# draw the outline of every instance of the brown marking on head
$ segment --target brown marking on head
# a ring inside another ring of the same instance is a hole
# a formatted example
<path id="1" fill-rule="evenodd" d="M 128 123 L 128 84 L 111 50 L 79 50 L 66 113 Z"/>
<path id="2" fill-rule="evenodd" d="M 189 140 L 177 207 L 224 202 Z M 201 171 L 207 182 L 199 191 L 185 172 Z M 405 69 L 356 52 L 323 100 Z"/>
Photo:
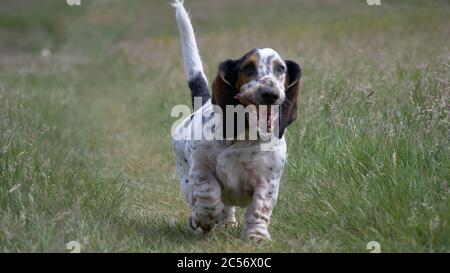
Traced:
<path id="1" fill-rule="evenodd" d="M 240 91 L 241 86 L 253 80 L 257 77 L 257 73 L 256 73 L 258 65 L 259 65 L 259 56 L 258 56 L 256 51 L 252 51 L 248 56 L 244 56 L 245 58 L 239 68 L 238 77 L 236 84 L 236 88 L 237 92 L 241 92 Z"/>
<path id="2" fill-rule="evenodd" d="M 234 97 L 241 91 L 241 87 L 246 84 L 257 78 L 258 67 L 260 63 L 258 49 L 253 49 L 245 54 L 243 57 L 233 60 L 231 59 L 223 61 L 219 66 L 218 72 L 212 86 L 212 103 L 221 107 L 224 112 L 225 110 L 225 105 L 234 105 L 243 104 Z M 255 71 L 249 71 L 251 67 Z M 254 73 L 247 73 L 252 72 Z"/>

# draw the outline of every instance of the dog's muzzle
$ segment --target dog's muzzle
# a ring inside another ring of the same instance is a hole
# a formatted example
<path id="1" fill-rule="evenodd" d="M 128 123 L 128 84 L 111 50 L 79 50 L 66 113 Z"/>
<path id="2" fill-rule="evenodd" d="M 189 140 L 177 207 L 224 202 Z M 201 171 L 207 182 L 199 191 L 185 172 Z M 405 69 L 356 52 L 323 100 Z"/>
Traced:
<path id="1" fill-rule="evenodd" d="M 261 100 L 264 104 L 269 105 L 271 105 L 275 103 L 279 98 L 279 91 L 273 88 L 269 87 L 261 87 L 258 91 L 259 95 L 260 93 Z"/>

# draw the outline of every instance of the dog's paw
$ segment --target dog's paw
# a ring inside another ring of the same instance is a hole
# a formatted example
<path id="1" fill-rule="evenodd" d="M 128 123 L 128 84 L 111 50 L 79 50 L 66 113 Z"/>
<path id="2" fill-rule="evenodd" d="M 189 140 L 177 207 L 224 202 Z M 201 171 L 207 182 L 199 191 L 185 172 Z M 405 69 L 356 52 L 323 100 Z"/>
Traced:
<path id="1" fill-rule="evenodd" d="M 189 217 L 188 219 L 188 223 L 190 227 L 193 231 L 196 231 L 198 228 L 198 226 L 194 224 L 192 217 Z"/>
<path id="2" fill-rule="evenodd" d="M 271 241 L 271 239 L 270 235 L 254 234 L 248 234 L 250 235 L 245 235 L 244 238 L 251 241 L 258 242 Z"/>
<path id="3" fill-rule="evenodd" d="M 220 226 L 224 227 L 228 229 L 229 228 L 237 228 L 238 226 L 238 222 L 235 220 L 229 221 L 230 220 L 226 221 L 222 221 L 220 222 Z"/>
<path id="4" fill-rule="evenodd" d="M 211 231 L 213 227 L 213 225 L 198 223 L 200 224 L 195 223 L 195 222 L 192 217 L 189 217 L 188 219 L 188 223 L 190 227 L 194 232 L 198 232 L 207 233 Z"/>
<path id="5" fill-rule="evenodd" d="M 263 229 L 246 229 L 243 234 L 244 239 L 245 239 L 257 242 L 266 241 L 270 241 L 271 239 L 271 237 L 268 231 Z"/>

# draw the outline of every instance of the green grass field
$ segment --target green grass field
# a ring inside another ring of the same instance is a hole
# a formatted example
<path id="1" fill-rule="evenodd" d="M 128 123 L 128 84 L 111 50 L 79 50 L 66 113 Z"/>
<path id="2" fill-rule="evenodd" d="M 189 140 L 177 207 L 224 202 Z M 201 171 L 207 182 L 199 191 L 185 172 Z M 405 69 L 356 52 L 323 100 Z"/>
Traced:
<path id="1" fill-rule="evenodd" d="M 298 61 L 303 69 L 299 119 L 287 132 L 289 158 L 271 224 L 272 242 L 257 243 L 241 240 L 242 208 L 239 212 L 240 227 L 230 230 L 218 228 L 208 235 L 193 234 L 187 224 L 188 210 L 180 191 L 171 148 L 170 129 L 176 118 L 170 118 L 170 110 L 177 104 L 191 104 L 173 12 L 167 1 L 83 0 L 80 7 L 66 5 L 64 0 L 13 0 L 0 4 L 0 252 L 66 252 L 66 242 L 79 241 L 82 252 L 366 252 L 368 241 L 379 241 L 382 252 L 450 252 L 450 1 L 382 1 L 382 6 L 368 6 L 365 1 L 324 0 L 294 1 L 187 0 L 185 4 L 190 11 L 208 77 L 213 79 L 219 62 L 227 58 L 237 58 L 253 47 L 273 47 L 285 57 Z"/>

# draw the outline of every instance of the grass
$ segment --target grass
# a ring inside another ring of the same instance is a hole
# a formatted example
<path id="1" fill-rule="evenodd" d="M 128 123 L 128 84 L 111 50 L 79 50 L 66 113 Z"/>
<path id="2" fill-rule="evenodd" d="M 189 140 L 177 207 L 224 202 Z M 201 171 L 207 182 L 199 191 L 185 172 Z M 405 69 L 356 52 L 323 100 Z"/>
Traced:
<path id="1" fill-rule="evenodd" d="M 272 242 L 258 244 L 240 240 L 242 225 L 235 230 L 218 229 L 207 235 L 192 234 L 187 225 L 188 210 L 181 196 L 171 151 L 170 128 L 175 119 L 170 117 L 170 109 L 177 104 L 190 104 L 173 12 L 166 1 L 82 1 L 82 7 L 68 7 L 63 1 L 49 0 L 37 4 L 30 0 L 11 1 L 0 8 L 0 183 L 0 252 L 67 252 L 66 243 L 73 240 L 80 241 L 82 252 L 235 252 L 367 252 L 366 245 L 369 241 L 379 241 L 382 252 L 450 252 L 450 137 L 450 50 L 448 46 L 450 5 L 445 1 L 383 1 L 381 7 L 370 7 L 363 1 L 268 1 L 263 5 L 255 5 L 256 1 L 188 1 L 208 76 L 211 80 L 221 59 L 239 56 L 253 47 L 273 47 L 284 56 L 299 61 L 303 68 L 299 119 L 288 131 L 289 158 L 271 224 Z M 45 48 L 52 54 L 41 54 Z M 238 212 L 242 223 L 242 210 Z"/>

